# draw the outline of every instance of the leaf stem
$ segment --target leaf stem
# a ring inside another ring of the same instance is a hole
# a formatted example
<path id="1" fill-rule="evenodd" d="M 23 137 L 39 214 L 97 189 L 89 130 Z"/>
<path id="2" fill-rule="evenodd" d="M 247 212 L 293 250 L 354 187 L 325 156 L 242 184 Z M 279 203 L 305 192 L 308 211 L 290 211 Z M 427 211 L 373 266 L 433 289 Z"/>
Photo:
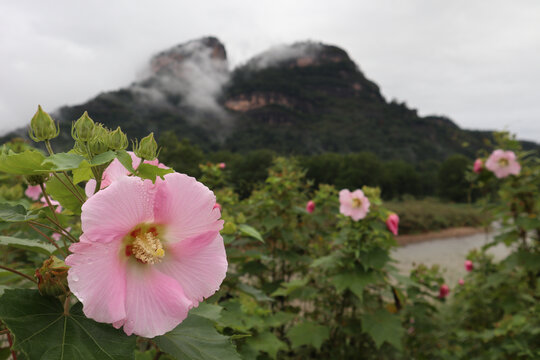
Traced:
<path id="1" fill-rule="evenodd" d="M 71 180 L 65 171 L 63 173 L 68 181 L 70 182 L 73 188 L 71 188 L 61 180 L 59 176 L 54 172 L 53 173 L 53 174 L 63 186 L 75 196 L 78 201 L 82 204 L 84 203 L 84 201 L 80 196 L 80 195 L 76 189 L 76 187 L 71 181 Z"/>
<path id="2" fill-rule="evenodd" d="M 28 225 L 37 232 L 44 237 L 52 244 L 57 248 L 57 250 L 61 252 L 64 257 L 68 256 L 67 255 L 65 251 L 58 246 L 55 241 L 41 231 L 37 228 L 31 224 Z"/>
<path id="3" fill-rule="evenodd" d="M 70 299 L 71 292 L 70 294 L 69 292 L 66 296 L 64 303 L 64 315 L 69 315 Z"/>
<path id="4" fill-rule="evenodd" d="M 37 284 L 37 281 L 31 277 L 14 269 L 1 265 L 0 264 L 0 269 L 5 269 L 3 270 L 9 271 L 16 274 L 26 278 L 27 279 Z"/>
<path id="5" fill-rule="evenodd" d="M 7 335 L 9 345 L 10 349 L 12 348 L 13 344 L 10 332 L 8 332 Z M 13 360 L 17 360 L 17 358 L 16 354 L 14 350 L 11 350 L 11 353 Z"/>
<path id="6" fill-rule="evenodd" d="M 44 183 L 40 183 L 39 185 L 47 203 L 57 223 L 59 223 L 55 210 L 51 202 L 43 184 Z"/>
<path id="7" fill-rule="evenodd" d="M 67 237 L 68 237 L 71 242 L 77 242 L 77 239 L 70 234 L 67 230 L 61 227 L 55 228 L 52 227 L 35 221 L 28 221 L 28 222 L 33 224 L 39 226 L 52 230 L 56 232 L 60 231 L 64 233 L 63 235 Z M 55 225 L 59 226 L 56 224 L 55 224 Z"/>

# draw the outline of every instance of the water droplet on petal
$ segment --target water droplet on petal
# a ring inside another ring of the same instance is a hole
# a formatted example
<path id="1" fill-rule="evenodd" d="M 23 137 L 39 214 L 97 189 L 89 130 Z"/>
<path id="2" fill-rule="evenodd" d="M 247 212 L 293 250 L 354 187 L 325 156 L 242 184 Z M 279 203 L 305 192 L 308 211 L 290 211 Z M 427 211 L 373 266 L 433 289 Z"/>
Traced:
<path id="1" fill-rule="evenodd" d="M 71 278 L 73 281 L 78 281 L 79 279 L 79 277 L 75 274 L 73 274 Z"/>

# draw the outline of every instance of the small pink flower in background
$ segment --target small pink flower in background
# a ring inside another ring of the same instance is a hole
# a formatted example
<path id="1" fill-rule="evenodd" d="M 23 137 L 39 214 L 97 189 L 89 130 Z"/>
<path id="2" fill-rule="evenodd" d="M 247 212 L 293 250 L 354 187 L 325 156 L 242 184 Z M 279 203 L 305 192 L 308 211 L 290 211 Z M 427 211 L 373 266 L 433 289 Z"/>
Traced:
<path id="1" fill-rule="evenodd" d="M 220 204 L 216 202 L 213 208 L 216 209 L 216 208 L 220 210 L 221 212 L 222 210 L 222 208 Z"/>
<path id="2" fill-rule="evenodd" d="M 446 284 L 444 284 L 440 286 L 439 293 L 439 298 L 442 298 L 440 299 L 447 297 L 450 291 L 450 289 L 448 285 Z"/>
<path id="3" fill-rule="evenodd" d="M 388 230 L 394 234 L 396 237 L 398 234 L 399 217 L 397 214 L 393 213 L 388 216 L 386 223 Z"/>
<path id="4" fill-rule="evenodd" d="M 407 333 L 410 335 L 414 334 L 415 330 L 415 328 L 411 326 L 411 328 L 410 326 L 407 330 Z"/>
<path id="5" fill-rule="evenodd" d="M 103 173 L 102 178 L 100 189 L 103 189 L 109 186 L 113 182 L 121 178 L 129 175 L 130 173 L 121 163 L 118 159 L 114 159 L 111 163 L 105 170 Z M 85 187 L 85 192 L 88 198 L 94 194 L 96 183 L 96 179 L 90 179 L 87 183 Z M 142 160 L 133 153 L 133 152 L 129 151 L 128 153 L 132 159 L 132 166 L 135 170 L 140 164 Z M 163 164 L 159 163 L 158 159 L 155 159 L 151 161 L 144 161 L 144 163 L 157 166 L 160 168 L 168 168 Z"/>
<path id="6" fill-rule="evenodd" d="M 49 198 L 51 205 L 56 206 L 55 211 L 56 213 L 60 213 L 62 210 L 63 209 L 59 202 L 49 197 Z M 40 201 L 43 205 L 43 207 L 47 207 L 48 205 L 47 201 L 46 201 L 45 197 L 41 197 L 40 200 Z"/>
<path id="7" fill-rule="evenodd" d="M 339 192 L 340 209 L 340 213 L 344 215 L 349 216 L 354 220 L 357 221 L 365 217 L 369 211 L 370 203 L 368 198 L 364 195 L 363 191 L 358 189 L 351 193 L 348 189 L 344 189 Z"/>
<path id="8" fill-rule="evenodd" d="M 163 334 L 173 329 L 187 317 L 189 310 L 217 291 L 225 277 L 227 269 L 227 261 L 223 240 L 219 232 L 223 226 L 219 210 L 214 208 L 216 201 L 214 193 L 190 176 L 172 172 L 154 184 L 149 180 L 125 176 L 111 183 L 108 187 L 89 198 L 82 206 L 81 223 L 83 234 L 78 242 L 70 246 L 71 255 L 67 257 L 66 264 L 70 266 L 68 280 L 70 289 L 82 303 L 85 315 L 99 322 L 111 323 L 117 328 L 122 327 L 127 335 L 135 334 L 149 338 Z"/>
<path id="9" fill-rule="evenodd" d="M 476 173 L 480 173 L 482 171 L 483 167 L 483 161 L 480 159 L 476 159 L 473 166 L 473 171 Z"/>
<path id="10" fill-rule="evenodd" d="M 223 162 L 222 162 L 218 164 L 218 166 L 220 169 L 224 169 L 226 168 L 226 164 Z"/>
<path id="11" fill-rule="evenodd" d="M 463 286 L 465 283 L 464 279 L 459 279 L 459 282 L 458 280 L 459 285 Z"/>
<path id="12" fill-rule="evenodd" d="M 41 189 L 39 185 L 34 185 L 36 186 L 28 186 L 25 192 L 25 195 L 29 198 L 37 201 L 41 197 L 42 193 Z"/>
<path id="13" fill-rule="evenodd" d="M 51 237 L 56 241 L 60 241 L 62 236 L 62 234 L 56 232 L 54 233 L 53 233 Z M 71 231 L 71 227 L 67 227 L 66 230 L 67 232 Z"/>
<path id="14" fill-rule="evenodd" d="M 493 152 L 486 161 L 485 166 L 486 168 L 494 173 L 497 178 L 504 178 L 512 174 L 514 175 L 518 175 L 521 169 L 521 165 L 517 162 L 515 153 L 511 151 L 505 151 L 498 149 Z"/>
<path id="15" fill-rule="evenodd" d="M 466 271 L 470 272 L 471 271 L 473 270 L 474 266 L 472 261 L 470 260 L 466 260 L 464 264 Z"/>
<path id="16" fill-rule="evenodd" d="M 306 211 L 309 213 L 313 213 L 313 212 L 315 209 L 316 205 L 314 201 L 310 200 L 309 200 L 306 205 Z"/>

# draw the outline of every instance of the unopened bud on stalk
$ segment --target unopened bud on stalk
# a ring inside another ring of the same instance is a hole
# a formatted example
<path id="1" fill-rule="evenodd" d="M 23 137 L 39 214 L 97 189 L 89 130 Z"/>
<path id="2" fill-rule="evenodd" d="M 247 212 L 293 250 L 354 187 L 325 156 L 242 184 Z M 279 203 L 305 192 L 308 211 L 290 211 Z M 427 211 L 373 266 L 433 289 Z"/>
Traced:
<path id="1" fill-rule="evenodd" d="M 52 255 L 50 258 L 44 261 L 42 267 L 36 270 L 35 275 L 38 280 L 38 288 L 41 294 L 45 296 L 59 296 L 65 294 L 69 291 L 67 277 L 69 267 L 62 260 Z"/>
<path id="2" fill-rule="evenodd" d="M 81 117 L 72 125 L 71 133 L 74 140 L 79 141 L 85 142 L 89 141 L 93 138 L 95 125 L 93 120 L 89 117 L 87 112 L 85 111 Z"/>
<path id="3" fill-rule="evenodd" d="M 30 138 L 36 142 L 44 141 L 49 140 L 58 136 L 59 134 L 59 127 L 55 124 L 53 120 L 47 112 L 43 111 L 40 105 L 38 105 L 38 109 L 31 120 L 30 126 L 29 133 Z"/>
<path id="4" fill-rule="evenodd" d="M 36 175 L 29 175 L 25 176 L 25 178 L 27 182 L 30 186 L 34 186 L 42 184 L 46 182 L 48 178 L 48 174 L 38 174 Z"/>
<path id="5" fill-rule="evenodd" d="M 109 138 L 109 132 L 103 125 L 98 123 L 99 124 L 95 124 L 94 131 L 94 137 L 89 141 L 88 146 L 93 156 L 98 155 L 103 153 L 109 150 L 108 142 Z"/>
<path id="6" fill-rule="evenodd" d="M 127 148 L 128 144 L 128 140 L 126 135 L 122 132 L 120 127 L 117 127 L 117 129 L 109 133 L 108 140 L 108 147 L 114 150 L 123 150 Z"/>
<path id="7" fill-rule="evenodd" d="M 158 146 L 154 138 L 153 132 L 147 136 L 143 138 L 140 142 L 135 144 L 133 149 L 135 154 L 139 157 L 144 160 L 154 160 L 157 156 Z"/>

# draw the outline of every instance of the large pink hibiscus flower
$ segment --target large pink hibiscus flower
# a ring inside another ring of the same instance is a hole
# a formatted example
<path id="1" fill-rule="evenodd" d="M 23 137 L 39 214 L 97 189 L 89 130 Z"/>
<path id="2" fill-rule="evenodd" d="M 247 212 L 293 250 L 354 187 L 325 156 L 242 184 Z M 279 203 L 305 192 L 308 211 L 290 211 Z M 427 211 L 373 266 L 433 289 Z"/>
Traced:
<path id="1" fill-rule="evenodd" d="M 348 189 L 342 189 L 339 194 L 340 207 L 340 211 L 343 215 L 350 216 L 353 220 L 357 221 L 365 217 L 369 211 L 370 203 L 369 199 L 365 196 L 362 190 L 358 189 L 351 193 Z"/>
<path id="2" fill-rule="evenodd" d="M 511 151 L 504 151 L 500 149 L 497 149 L 489 156 L 485 164 L 486 168 L 494 173 L 497 178 L 504 178 L 512 174 L 515 175 L 519 175 L 521 169 L 521 165 L 519 163 L 516 159 L 515 153 Z"/>
<path id="3" fill-rule="evenodd" d="M 112 323 L 117 328 L 122 326 L 126 334 L 153 337 L 170 331 L 186 318 L 189 309 L 218 290 L 226 274 L 227 263 L 223 240 L 219 232 L 223 225 L 218 208 L 214 208 L 215 196 L 207 187 L 187 175 L 172 173 L 165 176 L 165 180 L 157 180 L 155 184 L 137 177 L 121 177 L 86 201 L 82 208 L 81 223 L 83 234 L 79 242 L 70 246 L 72 253 L 65 261 L 70 267 L 68 281 L 71 290 L 83 304 L 83 311 L 88 317 L 100 322 Z"/>

